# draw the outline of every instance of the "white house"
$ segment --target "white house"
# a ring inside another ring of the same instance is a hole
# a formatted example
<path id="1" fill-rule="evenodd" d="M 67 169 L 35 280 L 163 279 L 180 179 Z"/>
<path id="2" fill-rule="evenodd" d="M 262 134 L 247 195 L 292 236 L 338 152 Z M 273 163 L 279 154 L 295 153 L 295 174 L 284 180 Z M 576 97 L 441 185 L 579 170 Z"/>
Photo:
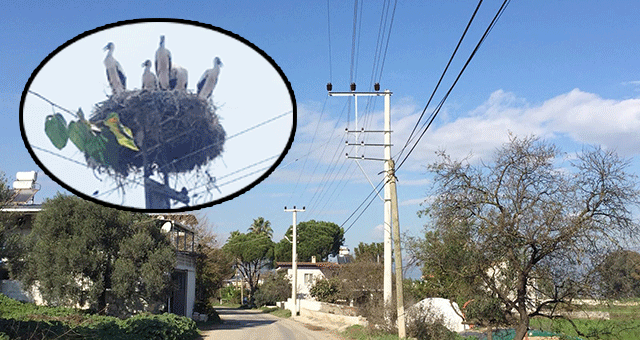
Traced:
<path id="1" fill-rule="evenodd" d="M 340 265 L 338 263 L 330 262 L 316 262 L 315 255 L 310 262 L 297 262 L 297 295 L 298 299 L 312 299 L 309 293 L 310 289 L 316 281 L 325 278 L 329 278 L 333 276 Z M 276 262 L 276 266 L 277 270 L 287 270 L 287 274 L 289 278 L 293 277 L 292 262 Z"/>

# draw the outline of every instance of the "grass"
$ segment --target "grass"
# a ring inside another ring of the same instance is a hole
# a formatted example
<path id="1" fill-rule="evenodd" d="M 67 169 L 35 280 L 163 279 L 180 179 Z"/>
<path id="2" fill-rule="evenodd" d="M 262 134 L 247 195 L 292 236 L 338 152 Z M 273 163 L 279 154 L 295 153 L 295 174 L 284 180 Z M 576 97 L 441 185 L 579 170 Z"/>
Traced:
<path id="1" fill-rule="evenodd" d="M 282 318 L 287 318 L 291 317 L 291 311 L 286 309 L 282 309 L 277 307 L 260 307 L 259 309 L 264 313 L 268 313 L 275 316 Z"/>

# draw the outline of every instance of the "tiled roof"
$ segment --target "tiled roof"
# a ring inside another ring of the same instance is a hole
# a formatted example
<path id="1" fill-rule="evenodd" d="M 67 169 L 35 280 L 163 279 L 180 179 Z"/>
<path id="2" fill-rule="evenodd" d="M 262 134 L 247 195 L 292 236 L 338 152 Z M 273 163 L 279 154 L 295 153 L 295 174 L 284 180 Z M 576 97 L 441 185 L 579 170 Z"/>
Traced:
<path id="1" fill-rule="evenodd" d="M 331 262 L 315 262 L 317 263 L 309 262 L 297 262 L 297 266 L 300 267 L 307 267 L 328 268 L 337 268 L 341 266 L 337 263 Z M 276 262 L 276 266 L 279 267 L 292 267 L 292 262 Z"/>

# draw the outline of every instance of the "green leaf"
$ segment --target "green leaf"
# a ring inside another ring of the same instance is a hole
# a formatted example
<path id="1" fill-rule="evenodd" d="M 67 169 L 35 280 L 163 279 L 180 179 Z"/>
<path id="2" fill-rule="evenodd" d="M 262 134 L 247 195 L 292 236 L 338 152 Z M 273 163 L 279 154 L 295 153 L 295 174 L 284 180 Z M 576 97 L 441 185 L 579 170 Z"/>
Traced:
<path id="1" fill-rule="evenodd" d="M 53 144 L 57 149 L 61 149 L 65 147 L 69 137 L 67 129 L 67 125 L 65 120 L 63 116 L 59 113 L 52 115 L 48 115 L 45 120 L 45 132 Z"/>
<path id="2" fill-rule="evenodd" d="M 93 133 L 88 125 L 81 121 L 77 122 L 73 121 L 69 123 L 69 139 L 75 144 L 78 149 L 99 163 L 108 165 L 108 163 L 105 154 L 107 142 L 107 138 L 101 135 L 97 135 Z"/>
<path id="3" fill-rule="evenodd" d="M 135 144 L 132 131 L 127 127 L 120 123 L 117 113 L 112 112 L 104 122 L 105 125 L 108 126 L 111 131 L 116 137 L 119 144 L 123 146 L 131 149 L 135 151 L 139 151 L 139 148 Z"/>
<path id="4" fill-rule="evenodd" d="M 91 132 L 87 125 L 81 122 L 73 121 L 69 123 L 68 128 L 69 139 L 73 142 L 80 151 L 86 152 L 86 146 L 88 142 L 91 137 Z"/>

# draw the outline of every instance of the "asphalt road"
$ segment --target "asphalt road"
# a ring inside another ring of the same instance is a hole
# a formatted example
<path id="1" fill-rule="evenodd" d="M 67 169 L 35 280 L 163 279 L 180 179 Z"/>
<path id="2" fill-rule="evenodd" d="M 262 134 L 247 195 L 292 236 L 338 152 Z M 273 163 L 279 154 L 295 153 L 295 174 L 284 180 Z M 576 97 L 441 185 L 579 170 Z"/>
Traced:
<path id="1" fill-rule="evenodd" d="M 320 327 L 302 323 L 287 319 L 278 317 L 256 310 L 246 310 L 224 307 L 215 307 L 224 323 L 216 325 L 211 329 L 202 332 L 204 339 L 228 340 L 235 339 L 258 340 L 286 339 L 303 340 L 338 340 L 343 339 L 334 333 Z"/>

